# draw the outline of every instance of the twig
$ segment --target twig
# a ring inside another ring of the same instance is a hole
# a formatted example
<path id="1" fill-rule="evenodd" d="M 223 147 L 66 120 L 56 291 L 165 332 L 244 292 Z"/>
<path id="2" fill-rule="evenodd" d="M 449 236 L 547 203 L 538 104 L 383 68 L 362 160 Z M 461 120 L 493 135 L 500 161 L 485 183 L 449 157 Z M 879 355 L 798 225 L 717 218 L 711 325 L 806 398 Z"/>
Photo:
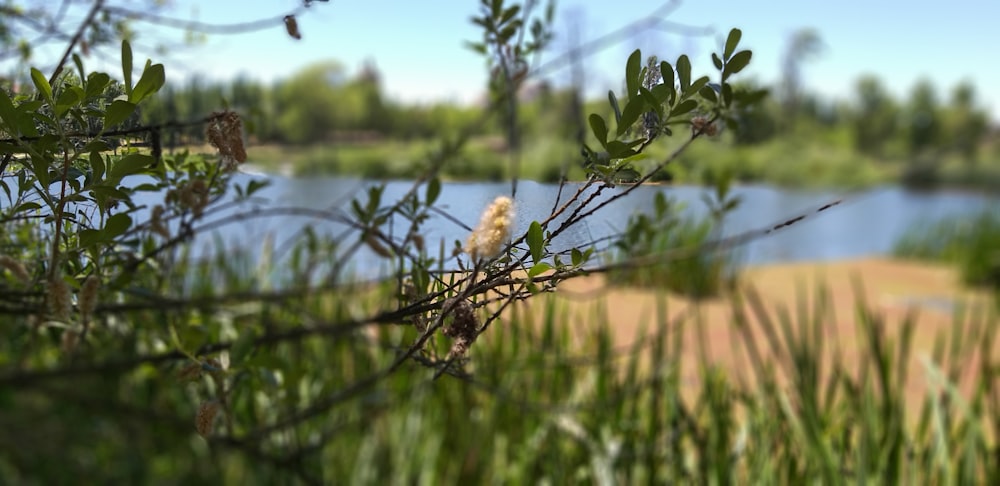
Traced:
<path id="1" fill-rule="evenodd" d="M 75 34 L 71 39 L 61 59 L 54 68 L 53 72 L 48 81 L 50 85 L 54 84 L 56 79 L 61 72 L 63 66 L 70 55 L 73 49 L 79 41 L 88 26 L 92 23 L 94 18 L 103 6 L 104 0 L 95 0 L 94 4 Z"/>

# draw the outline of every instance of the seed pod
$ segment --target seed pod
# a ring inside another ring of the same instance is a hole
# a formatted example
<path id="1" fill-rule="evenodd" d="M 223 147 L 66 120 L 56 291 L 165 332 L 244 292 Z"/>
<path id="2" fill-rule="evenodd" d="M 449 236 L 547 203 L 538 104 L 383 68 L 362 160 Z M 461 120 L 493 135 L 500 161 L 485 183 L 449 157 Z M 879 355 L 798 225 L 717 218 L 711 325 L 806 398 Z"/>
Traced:
<path id="1" fill-rule="evenodd" d="M 31 276 L 26 267 L 22 263 L 7 255 L 0 255 L 0 268 L 6 269 L 22 283 L 29 283 L 31 279 Z"/>
<path id="2" fill-rule="evenodd" d="M 288 35 L 298 40 L 302 38 L 298 27 L 296 18 L 292 14 L 284 17 L 284 22 Z"/>
<path id="3" fill-rule="evenodd" d="M 85 320 L 89 319 L 97 304 L 97 297 L 100 281 L 96 275 L 90 275 L 85 280 L 78 295 L 78 305 L 81 316 Z"/>
<path id="4" fill-rule="evenodd" d="M 219 402 L 216 400 L 201 403 L 197 411 L 195 423 L 197 432 L 203 437 L 207 437 L 212 432 L 214 421 L 217 415 L 219 408 Z"/>
<path id="5" fill-rule="evenodd" d="M 392 258 L 393 256 L 392 252 L 387 249 L 374 235 L 369 234 L 369 235 L 365 237 L 365 242 L 373 252 L 380 256 L 384 258 Z"/>

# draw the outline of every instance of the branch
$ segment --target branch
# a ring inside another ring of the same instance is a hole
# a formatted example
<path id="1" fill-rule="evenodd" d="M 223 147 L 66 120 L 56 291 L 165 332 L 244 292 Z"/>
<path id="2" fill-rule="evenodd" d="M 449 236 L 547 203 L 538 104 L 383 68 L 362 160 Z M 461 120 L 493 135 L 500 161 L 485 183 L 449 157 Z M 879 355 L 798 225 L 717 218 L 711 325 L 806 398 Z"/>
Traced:
<path id="1" fill-rule="evenodd" d="M 48 81 L 50 85 L 55 84 L 56 77 L 61 73 L 63 65 L 69 57 L 73 49 L 79 41 L 88 26 L 92 23 L 94 18 L 103 5 L 104 0 L 95 0 L 94 4 L 75 34 L 71 39 L 61 59 L 56 65 Z"/>
<path id="2" fill-rule="evenodd" d="M 301 6 L 285 14 L 269 18 L 247 22 L 223 24 L 206 23 L 198 21 L 174 18 L 116 6 L 104 7 L 103 11 L 109 14 L 170 28 L 216 34 L 238 34 L 257 31 L 272 28 L 276 25 L 284 25 L 285 17 L 298 15 L 304 11 L 305 7 Z"/>

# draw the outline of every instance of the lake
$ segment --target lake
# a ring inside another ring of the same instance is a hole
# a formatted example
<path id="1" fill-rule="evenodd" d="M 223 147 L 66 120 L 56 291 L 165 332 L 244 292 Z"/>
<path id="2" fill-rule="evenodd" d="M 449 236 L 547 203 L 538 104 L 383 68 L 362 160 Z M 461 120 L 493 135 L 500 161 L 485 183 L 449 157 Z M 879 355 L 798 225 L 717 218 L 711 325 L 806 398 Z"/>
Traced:
<path id="1" fill-rule="evenodd" d="M 736 254 L 741 261 L 752 264 L 805 260 L 833 260 L 888 254 L 901 236 L 914 225 L 933 222 L 942 219 L 976 214 L 988 208 L 1000 206 L 1000 196 L 951 190 L 915 191 L 893 186 L 881 187 L 854 193 L 839 191 L 794 190 L 764 185 L 734 186 L 732 193 L 741 197 L 743 203 L 724 220 L 723 232 L 727 235 L 763 228 L 816 209 L 839 198 L 846 199 L 843 204 L 741 247 Z M 242 173 L 235 177 L 242 183 L 252 178 L 267 179 L 272 184 L 256 194 L 265 200 L 249 205 L 263 208 L 274 206 L 325 209 L 347 208 L 352 197 L 364 197 L 364 192 L 373 182 L 349 178 L 331 177 L 294 178 L 278 175 Z M 650 211 L 656 192 L 664 192 L 674 200 L 685 203 L 690 215 L 705 214 L 707 210 L 699 198 L 709 190 L 700 187 L 660 185 L 639 187 L 632 194 L 601 209 L 583 225 L 575 226 L 554 241 L 552 249 L 557 251 L 587 243 L 623 229 L 630 215 L 637 211 Z M 278 248 L 305 226 L 311 224 L 319 234 L 338 234 L 346 229 L 335 223 L 303 217 L 260 218 L 223 227 L 218 233 L 224 241 L 251 249 L 272 236 Z M 510 194 L 510 182 L 444 183 L 437 205 L 465 225 L 475 227 L 483 209 L 498 195 Z M 532 220 L 542 220 L 550 213 L 558 192 L 558 185 L 519 181 L 515 202 L 517 210 L 516 231 L 523 234 Z M 465 241 L 467 230 L 437 214 L 425 226 L 427 247 L 434 254 L 442 238 L 448 251 L 455 240 Z M 383 204 L 395 201 L 411 187 L 410 181 L 387 182 Z M 378 258 L 363 252 L 354 263 L 361 268 L 371 268 Z M 604 192 L 598 200 L 604 200 L 628 186 L 620 186 Z M 564 189 L 563 200 L 573 193 L 580 184 L 575 182 Z M 212 241 L 213 236 L 202 234 L 197 243 Z"/>

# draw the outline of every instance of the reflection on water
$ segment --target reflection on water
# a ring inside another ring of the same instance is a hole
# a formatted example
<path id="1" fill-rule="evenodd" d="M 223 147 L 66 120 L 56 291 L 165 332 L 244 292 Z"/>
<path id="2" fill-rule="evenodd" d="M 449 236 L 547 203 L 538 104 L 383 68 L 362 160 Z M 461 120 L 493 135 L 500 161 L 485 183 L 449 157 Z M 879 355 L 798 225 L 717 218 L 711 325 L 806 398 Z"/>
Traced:
<path id="1" fill-rule="evenodd" d="M 1000 197 L 952 191 L 913 192 L 897 187 L 885 187 L 853 194 L 824 191 L 791 190 L 762 185 L 734 187 L 733 194 L 741 197 L 743 204 L 724 221 L 723 232 L 728 235 L 765 227 L 808 212 L 841 197 L 847 197 L 844 204 L 768 236 L 754 241 L 739 249 L 738 257 L 749 264 L 801 260 L 828 260 L 887 254 L 905 231 L 917 223 L 976 213 L 1000 202 Z M 687 186 L 641 186 L 629 195 L 599 210 L 583 224 L 573 227 L 554 241 L 553 251 L 582 245 L 623 229 L 632 212 L 651 210 L 655 193 L 662 191 L 685 205 L 692 216 L 707 213 L 701 198 L 706 189 Z M 372 183 L 354 179 L 327 177 L 296 178 L 242 174 L 237 178 L 266 177 L 272 185 L 257 194 L 266 201 L 250 205 L 261 207 L 279 206 L 324 209 L 347 208 L 352 197 L 364 197 L 364 189 Z M 294 238 L 305 225 L 312 224 L 318 234 L 336 235 L 348 229 L 335 223 L 302 217 L 283 216 L 250 220 L 221 228 L 218 235 L 226 242 L 254 248 L 267 237 L 274 237 L 278 246 Z M 466 226 L 476 226 L 481 211 L 497 196 L 510 193 L 510 183 L 445 183 L 438 201 L 439 207 Z M 543 220 L 553 210 L 559 190 L 557 185 L 520 181 L 516 198 L 517 213 L 515 234 L 524 233 L 532 220 Z M 425 241 L 433 254 L 442 239 L 448 253 L 456 240 L 465 241 L 467 229 L 436 214 L 425 225 Z M 409 181 L 388 182 L 382 204 L 394 202 L 413 186 Z M 604 189 L 594 202 L 604 201 L 628 187 Z M 356 265 L 367 267 L 377 261 L 371 255 L 359 254 Z M 566 201 L 581 185 L 569 184 L 563 190 L 561 201 Z M 211 242 L 215 237 L 203 234 L 197 244 Z M 400 226 L 397 238 L 406 230 Z"/>

